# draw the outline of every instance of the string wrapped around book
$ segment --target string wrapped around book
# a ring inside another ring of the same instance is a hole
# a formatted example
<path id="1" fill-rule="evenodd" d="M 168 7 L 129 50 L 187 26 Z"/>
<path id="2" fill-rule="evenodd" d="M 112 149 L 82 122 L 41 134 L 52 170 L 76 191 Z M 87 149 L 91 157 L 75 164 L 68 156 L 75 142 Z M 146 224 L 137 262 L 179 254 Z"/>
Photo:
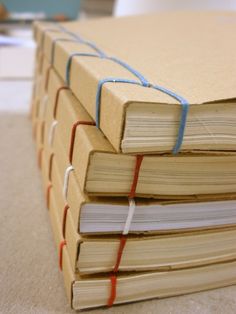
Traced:
<path id="1" fill-rule="evenodd" d="M 117 253 L 116 262 L 112 272 L 110 276 L 110 281 L 111 287 L 110 294 L 107 305 L 109 307 L 113 305 L 115 301 L 116 297 L 116 290 L 117 280 L 116 275 L 119 269 L 119 268 L 123 254 L 127 241 L 127 236 L 129 232 L 131 225 L 136 206 L 135 202 L 135 198 L 136 190 L 138 182 L 140 170 L 142 163 L 143 159 L 143 155 L 137 155 L 136 158 L 132 184 L 130 190 L 129 197 L 128 195 L 129 205 L 128 212 L 126 220 L 120 240 L 119 247 Z"/>
<path id="2" fill-rule="evenodd" d="M 65 80 L 67 85 L 70 86 L 70 75 L 72 60 L 74 56 L 81 57 L 86 57 L 99 58 L 103 59 L 110 60 L 120 65 L 126 69 L 139 79 L 139 81 L 129 79 L 112 77 L 101 79 L 98 83 L 96 95 L 95 105 L 96 115 L 95 119 L 97 128 L 100 128 L 100 116 L 101 100 L 102 88 L 104 84 L 109 83 L 123 83 L 137 85 L 147 88 L 154 89 L 163 93 L 173 98 L 178 101 L 181 105 L 181 114 L 178 133 L 177 139 L 174 147 L 172 151 L 173 154 L 177 154 L 180 151 L 184 137 L 184 135 L 189 107 L 189 103 L 186 99 L 172 91 L 161 86 L 154 84 L 150 83 L 143 75 L 121 60 L 114 57 L 110 57 L 105 55 L 102 56 L 98 54 L 90 53 L 79 53 L 75 52 L 70 55 L 67 61 L 66 68 Z"/>

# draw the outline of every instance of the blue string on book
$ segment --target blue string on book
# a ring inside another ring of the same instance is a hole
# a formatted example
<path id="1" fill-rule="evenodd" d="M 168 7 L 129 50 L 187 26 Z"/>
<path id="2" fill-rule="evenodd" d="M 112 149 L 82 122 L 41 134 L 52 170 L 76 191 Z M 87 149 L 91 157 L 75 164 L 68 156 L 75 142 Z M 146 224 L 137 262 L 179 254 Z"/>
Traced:
<path id="1" fill-rule="evenodd" d="M 112 77 L 105 78 L 101 79 L 98 83 L 96 95 L 96 118 L 95 116 L 96 125 L 99 129 L 100 125 L 100 114 L 101 100 L 102 88 L 104 84 L 109 83 L 122 83 L 138 85 L 143 87 L 150 88 L 154 89 L 163 93 L 173 98 L 179 102 L 182 108 L 179 126 L 177 139 L 174 147 L 172 151 L 173 154 L 177 154 L 180 150 L 183 142 L 187 118 L 189 107 L 189 103 L 186 99 L 172 91 L 164 87 L 154 84 L 150 83 L 144 76 L 135 69 L 123 61 L 115 57 L 108 56 L 102 51 L 93 43 L 85 40 L 78 35 L 67 31 L 61 26 L 60 26 L 62 30 L 71 35 L 76 39 L 74 40 L 89 46 L 95 50 L 98 54 L 92 53 L 73 53 L 69 56 L 66 67 L 66 82 L 69 87 L 70 85 L 70 73 L 72 60 L 74 56 L 87 57 L 95 57 L 110 60 L 120 65 L 131 73 L 139 79 L 139 81 L 128 79 Z M 53 63 L 55 44 L 53 46 L 51 58 L 52 63 Z M 66 41 L 70 41 L 68 38 Z M 65 40 L 63 39 L 57 39 L 60 40 Z"/>
<path id="2" fill-rule="evenodd" d="M 141 73 L 134 69 L 132 67 L 121 60 L 118 59 L 114 57 L 110 57 L 103 54 L 103 55 L 91 53 L 72 53 L 69 57 L 67 61 L 66 68 L 66 76 L 65 74 L 66 79 L 66 83 L 69 87 L 70 85 L 70 77 L 71 65 L 73 57 L 77 56 L 82 57 L 91 57 L 100 58 L 113 61 L 114 62 L 122 66 L 138 78 L 143 85 L 147 85 L 148 83 L 148 82 Z"/>

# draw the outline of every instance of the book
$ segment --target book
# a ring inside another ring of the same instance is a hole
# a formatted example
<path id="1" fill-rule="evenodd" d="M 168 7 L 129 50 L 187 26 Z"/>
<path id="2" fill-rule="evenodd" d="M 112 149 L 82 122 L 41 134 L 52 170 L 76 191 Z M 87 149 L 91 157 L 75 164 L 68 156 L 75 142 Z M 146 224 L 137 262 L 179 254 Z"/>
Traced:
<path id="1" fill-rule="evenodd" d="M 196 195 L 207 195 L 222 194 L 235 193 L 236 181 L 236 157 L 235 153 L 213 153 L 207 155 L 199 153 L 191 154 L 178 154 L 177 156 L 165 155 L 144 155 L 139 171 L 139 177 L 136 188 L 136 196 L 160 198 L 190 198 L 194 199 Z M 73 155 L 77 158 L 72 158 L 71 163 L 73 167 L 82 191 L 90 195 L 107 195 L 128 196 L 132 188 L 133 179 L 138 159 L 136 156 L 121 154 L 117 154 L 106 138 L 95 126 L 81 124 L 76 130 L 73 151 Z M 68 113 L 66 105 L 62 116 L 62 120 L 57 119 L 57 131 L 60 136 L 55 137 L 54 150 L 60 157 L 58 163 L 60 168 L 64 170 L 67 162 L 60 153 L 62 147 L 58 143 L 59 138 L 65 145 L 69 145 L 72 126 L 78 121 L 82 120 L 78 114 L 78 110 L 84 110 L 76 101 L 76 112 L 71 109 Z M 69 103 L 63 100 L 70 91 L 65 91 L 60 99 L 62 103 Z M 54 106 L 49 103 L 50 107 Z"/>
<path id="2" fill-rule="evenodd" d="M 77 53 L 98 54 L 94 45 L 108 56 L 120 60 L 142 74 L 153 85 L 157 85 L 183 97 L 189 105 L 187 120 L 181 151 L 205 151 L 214 150 L 233 151 L 236 143 L 235 98 L 234 87 L 236 82 L 232 70 L 235 66 L 235 44 L 232 39 L 235 32 L 234 24 L 229 22 L 236 16 L 234 12 L 202 12 L 196 13 L 184 12 L 178 13 L 166 13 L 143 16 L 113 18 L 91 21 L 62 23 L 58 25 L 35 24 L 35 36 L 49 62 L 53 61 L 53 65 L 64 81 L 68 83 L 66 76 L 66 70 L 70 56 Z M 152 88 L 147 88 L 134 84 L 108 82 L 103 85 L 101 93 L 99 117 L 97 123 L 116 151 L 126 153 L 171 152 L 177 141 L 182 107 L 176 99 Z M 114 59 L 76 55 L 71 60 L 69 83 L 70 88 L 86 109 L 92 118 L 96 121 L 96 113 L 95 106 L 98 93 L 98 83 L 107 78 L 141 81 L 133 73 Z M 149 29 L 155 29 L 155 40 L 153 40 L 153 33 Z M 83 37 L 80 41 L 78 36 Z"/>
<path id="3" fill-rule="evenodd" d="M 177 156 L 165 155 L 154 155 L 144 156 L 142 162 L 139 172 L 139 178 L 136 189 L 136 196 L 164 198 L 188 198 L 193 199 L 207 195 L 221 194 L 221 198 L 226 194 L 235 194 L 236 178 L 236 155 L 232 152 L 208 152 L 208 155 L 200 153 L 192 154 L 178 154 Z M 131 155 L 117 154 L 111 145 L 101 132 L 94 125 L 82 125 L 78 126 L 74 135 L 74 145 L 70 163 L 71 162 L 77 175 L 81 190 L 91 195 L 119 195 L 128 196 L 131 189 L 137 157 Z M 61 157 L 58 164 L 65 169 L 66 160 L 63 160 L 63 154 L 60 154 L 61 146 L 57 143 L 59 137 L 63 143 L 65 151 L 69 154 L 71 133 L 73 125 L 79 121 L 84 121 L 89 124 L 93 121 L 76 98 L 75 98 L 70 90 L 62 90 L 59 97 L 57 97 L 56 109 L 57 131 L 60 135 L 55 138 L 54 148 Z M 44 141 L 48 141 L 49 130 L 54 120 L 55 100 L 60 80 L 55 73 L 51 69 L 48 90 L 47 120 L 45 123 L 45 137 Z M 77 158 L 72 158 L 74 153 Z"/>
<path id="4" fill-rule="evenodd" d="M 58 251 L 59 255 L 68 299 L 73 309 L 78 310 L 93 308 L 103 306 L 111 305 L 111 301 L 114 300 L 114 304 L 119 304 L 136 301 L 174 296 L 227 286 L 236 284 L 236 261 L 231 261 L 187 269 L 142 272 L 136 273 L 125 272 L 114 277 L 108 275 L 82 276 L 77 273 L 73 272 L 66 244 Z M 56 225 L 54 219 L 51 219 L 52 227 L 57 248 L 60 248 L 60 244 L 64 241 L 62 235 Z M 113 282 L 115 281 L 116 285 L 115 294 L 113 289 L 114 287 Z"/>
<path id="5" fill-rule="evenodd" d="M 189 232 L 183 232 L 180 234 L 148 235 L 136 235 L 126 238 L 126 243 L 119 266 L 119 272 L 130 271 L 169 270 L 194 267 L 217 263 L 236 259 L 236 248 L 235 243 L 236 231 L 235 227 L 209 231 Z M 67 208 L 66 214 L 60 215 L 65 206 L 62 194 L 57 191 L 52 180 L 52 189 L 50 192 L 50 199 L 49 203 L 50 215 L 64 235 L 73 270 L 81 275 L 112 272 L 115 267 L 120 243 L 120 237 L 114 235 L 102 236 L 88 236 L 77 233 L 76 228 L 70 208 Z"/>
<path id="6" fill-rule="evenodd" d="M 37 150 L 38 163 L 42 173 L 43 188 L 58 252 L 59 266 L 63 273 L 68 297 L 73 309 L 83 309 L 188 293 L 235 284 L 236 184 L 235 121 L 234 78 L 228 75 L 235 60 L 232 50 L 235 44 L 230 39 L 232 32 L 221 20 L 226 19 L 228 23 L 236 14 L 224 13 L 174 13 L 168 14 L 60 24 L 36 23 L 34 29 L 37 43 L 35 79 L 31 114 Z M 141 42 L 139 37 L 150 29 L 150 24 L 157 30 L 158 45 L 151 32 Z M 199 30 L 207 28 L 218 32 L 217 37 L 210 31 L 199 37 Z M 174 27 L 184 35 L 173 38 Z M 219 47 L 219 31 L 225 43 Z M 228 57 L 223 67 L 221 57 Z M 192 47 L 180 45 L 181 40 Z M 119 40 L 112 45 L 115 35 Z"/>
<path id="7" fill-rule="evenodd" d="M 136 206 L 130 227 L 129 233 L 159 233 L 182 232 L 191 230 L 219 228 L 236 225 L 236 196 L 232 194 L 232 200 L 226 195 L 224 199 L 212 201 L 205 201 L 195 200 L 191 202 L 186 200 L 160 200 L 136 199 Z M 67 190 L 67 201 L 75 226 L 77 232 L 83 234 L 94 234 L 115 233 L 122 234 L 127 217 L 129 208 L 129 202 L 127 198 L 101 197 L 90 197 L 82 192 L 77 181 L 75 174 L 72 172 L 69 178 Z M 55 193 L 59 199 L 63 199 L 63 188 L 64 174 L 66 167 L 60 173 L 57 163 L 58 156 L 55 153 L 50 168 L 50 178 L 53 183 Z M 61 200 L 61 220 L 64 214 L 63 210 L 65 205 Z M 61 155 L 64 151 L 61 147 Z M 47 169 L 48 174 L 48 164 L 46 164 Z"/>

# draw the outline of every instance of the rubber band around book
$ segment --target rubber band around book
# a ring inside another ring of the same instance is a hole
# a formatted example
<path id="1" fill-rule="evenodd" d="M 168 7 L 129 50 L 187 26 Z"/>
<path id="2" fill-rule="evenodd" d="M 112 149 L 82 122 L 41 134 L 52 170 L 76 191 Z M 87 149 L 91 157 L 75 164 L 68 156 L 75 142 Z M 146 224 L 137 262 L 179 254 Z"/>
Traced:
<path id="1" fill-rule="evenodd" d="M 79 125 L 90 125 L 95 126 L 95 122 L 91 121 L 78 121 L 74 123 L 71 130 L 70 144 L 69 151 L 69 162 L 72 163 L 74 147 L 75 138 L 76 130 Z"/>
<path id="2" fill-rule="evenodd" d="M 140 170 L 143 159 L 144 156 L 142 155 L 136 155 L 136 161 L 134 171 L 133 179 L 129 195 L 127 196 L 131 199 L 135 197 L 136 191 L 139 175 Z"/>
<path id="3" fill-rule="evenodd" d="M 66 244 L 66 240 L 62 240 L 59 245 L 59 267 L 62 272 L 63 268 L 63 249 L 65 245 L 66 247 L 67 242 Z"/>
<path id="4" fill-rule="evenodd" d="M 57 41 L 58 42 L 70 42 L 81 43 L 80 40 L 75 38 L 76 39 L 66 38 L 55 38 L 52 42 L 51 55 L 50 60 L 50 64 L 53 65 L 54 63 L 55 51 Z"/>
<path id="5" fill-rule="evenodd" d="M 107 303 L 107 306 L 110 307 L 113 305 L 116 298 L 117 279 L 116 274 L 118 271 L 122 256 L 125 246 L 127 239 L 128 238 L 124 235 L 123 234 L 120 238 L 119 248 L 117 254 L 116 263 L 112 272 L 110 276 L 110 281 L 111 285 L 110 296 Z"/>
<path id="6" fill-rule="evenodd" d="M 145 87 L 152 88 L 168 95 L 178 101 L 182 107 L 180 120 L 179 125 L 179 129 L 177 139 L 174 147 L 172 151 L 173 154 L 177 154 L 180 150 L 182 145 L 186 124 L 189 106 L 189 104 L 187 100 L 181 96 L 170 90 L 164 87 L 151 83 L 143 77 L 143 75 L 126 63 L 116 57 L 112 57 L 108 56 L 101 50 L 92 42 L 85 40 L 81 37 L 72 32 L 68 31 L 62 26 L 58 24 L 58 29 L 67 34 L 73 37 L 73 39 L 65 38 L 57 38 L 53 40 L 51 54 L 51 64 L 54 64 L 55 45 L 57 41 L 65 41 L 82 43 L 87 45 L 94 49 L 99 54 L 87 54 L 73 53 L 69 58 L 67 64 L 67 72 L 71 62 L 73 56 L 77 55 L 84 55 L 93 57 L 97 57 L 106 59 L 111 60 L 119 64 L 125 68 L 130 72 L 140 79 L 140 82 L 138 81 L 121 78 L 105 78 L 99 81 L 96 96 L 96 125 L 99 129 L 100 125 L 100 107 L 102 87 L 105 83 L 123 83 L 134 84 Z M 67 83 L 70 81 L 69 76 L 71 76 L 66 72 Z"/>
<path id="7" fill-rule="evenodd" d="M 133 68 L 121 60 L 114 57 L 110 57 L 105 55 L 101 56 L 97 54 L 91 53 L 72 53 L 69 57 L 67 61 L 65 78 L 67 86 L 70 86 L 70 73 L 72 61 L 72 58 L 76 56 L 85 57 L 92 57 L 104 59 L 113 61 L 123 67 L 137 77 L 140 81 L 133 80 L 121 78 L 109 78 L 101 79 L 98 84 L 96 95 L 96 126 L 100 129 L 100 116 L 101 98 L 102 88 L 105 83 L 124 83 L 142 86 L 142 87 L 151 88 L 159 91 L 168 95 L 176 100 L 180 103 L 182 108 L 181 113 L 179 129 L 177 140 L 175 145 L 173 149 L 173 154 L 177 154 L 181 147 L 183 140 L 186 123 L 189 106 L 188 101 L 181 96 L 177 95 L 176 93 L 161 86 L 156 85 L 149 82 L 143 75 Z"/>
<path id="8" fill-rule="evenodd" d="M 63 215 L 62 228 L 62 234 L 64 239 L 65 239 L 66 225 L 67 214 L 69 209 L 69 205 L 67 204 L 66 204 L 63 211 Z"/>
<path id="9" fill-rule="evenodd" d="M 47 209 L 49 209 L 50 201 L 50 192 L 52 188 L 52 183 L 49 183 L 46 190 L 46 203 Z"/>
<path id="10" fill-rule="evenodd" d="M 59 98 L 61 91 L 70 89 L 66 86 L 61 86 L 57 91 L 56 93 L 54 105 L 53 110 L 53 117 L 54 119 L 52 123 L 51 124 L 48 134 L 48 142 L 50 147 L 51 147 L 53 142 L 55 131 L 56 126 L 58 123 L 57 119 L 56 121 L 56 117 L 57 111 Z"/>
<path id="11" fill-rule="evenodd" d="M 53 122 L 51 124 L 48 135 L 48 143 L 51 148 L 52 146 L 54 137 L 56 125 L 58 124 L 58 121 L 57 120 L 53 120 Z"/>
<path id="12" fill-rule="evenodd" d="M 68 86 L 61 86 L 61 87 L 57 89 L 55 100 L 53 110 L 53 118 L 56 119 L 56 116 L 58 104 L 59 98 L 61 91 L 66 90 L 70 89 L 69 88 Z"/>
<path id="13" fill-rule="evenodd" d="M 133 179 L 129 195 L 129 208 L 127 217 L 123 232 L 120 238 L 119 248 L 118 249 L 115 266 L 114 265 L 113 271 L 110 277 L 111 287 L 111 291 L 107 306 L 112 306 L 116 298 L 116 286 L 117 282 L 115 273 L 116 274 L 118 272 L 120 264 L 126 243 L 127 243 L 127 235 L 129 232 L 130 227 L 134 213 L 135 209 L 135 203 L 134 198 L 136 193 L 136 189 L 138 181 L 139 175 L 140 170 L 143 159 L 143 155 L 137 155 L 135 165 Z"/>
<path id="14" fill-rule="evenodd" d="M 44 30 L 43 31 L 40 44 L 40 45 L 43 50 L 45 38 L 46 33 L 51 32 L 57 32 L 61 31 L 57 28 L 48 28 Z"/>
<path id="15" fill-rule="evenodd" d="M 73 166 L 71 165 L 70 165 L 66 168 L 64 176 L 63 189 L 63 196 L 65 201 L 67 202 L 67 196 L 68 188 L 69 178 L 70 172 L 74 170 Z"/>
<path id="16" fill-rule="evenodd" d="M 114 274 L 110 276 L 110 283 L 111 285 L 110 296 L 108 300 L 107 305 L 109 307 L 113 306 L 114 302 L 116 298 L 116 292 L 117 282 L 117 278 L 115 274 Z"/>

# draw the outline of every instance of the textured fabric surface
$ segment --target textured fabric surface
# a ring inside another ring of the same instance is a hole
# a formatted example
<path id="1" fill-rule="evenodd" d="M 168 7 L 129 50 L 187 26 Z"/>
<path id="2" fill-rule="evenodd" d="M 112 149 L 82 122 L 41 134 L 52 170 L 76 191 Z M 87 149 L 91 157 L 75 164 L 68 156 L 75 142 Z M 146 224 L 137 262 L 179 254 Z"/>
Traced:
<path id="1" fill-rule="evenodd" d="M 32 139 L 30 121 L 25 115 L 13 115 L 1 114 L 0 119 L 0 200 L 0 308 L 0 313 L 38 314 L 51 313 L 74 313 L 70 309 L 65 294 L 62 277 L 58 269 L 58 262 L 49 221 L 49 217 L 46 208 L 40 180 L 40 174 L 37 168 L 35 146 Z M 119 306 L 108 309 L 102 309 L 84 312 L 98 314 L 106 313 L 133 314 L 143 313 L 152 314 L 193 314 L 197 313 L 236 314 L 236 286 L 206 292 L 159 300 L 154 300 Z"/>

